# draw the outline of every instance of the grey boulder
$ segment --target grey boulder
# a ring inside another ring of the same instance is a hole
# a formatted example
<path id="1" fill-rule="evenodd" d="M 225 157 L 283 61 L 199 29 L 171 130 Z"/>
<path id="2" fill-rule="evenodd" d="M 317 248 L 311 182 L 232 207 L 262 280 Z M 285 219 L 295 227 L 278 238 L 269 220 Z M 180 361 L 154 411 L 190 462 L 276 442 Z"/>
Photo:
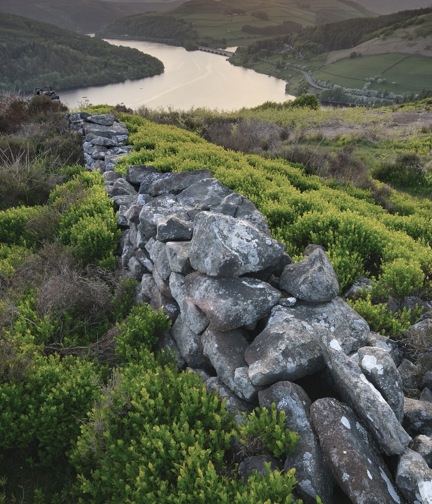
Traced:
<path id="1" fill-rule="evenodd" d="M 245 359 L 249 366 L 249 375 L 253 384 L 257 386 L 270 385 L 282 380 L 288 380 L 293 381 L 316 372 L 324 366 L 321 349 L 313 335 L 313 328 L 301 319 L 297 318 L 294 310 L 286 309 L 285 316 L 271 317 L 263 331 L 256 337 L 245 353 Z M 283 309 L 278 307 L 278 315 Z"/>
<path id="2" fill-rule="evenodd" d="M 194 269 L 210 276 L 238 276 L 248 273 L 260 271 L 279 262 L 285 249 L 284 245 L 263 233 L 246 221 L 224 215 L 211 212 L 202 212 L 196 216 L 194 224 L 194 232 L 191 246 L 190 257 L 191 264 Z"/>
<path id="3" fill-rule="evenodd" d="M 353 504 L 380 504 L 401 503 L 401 499 L 384 462 L 376 450 L 360 420 L 348 406 L 332 398 L 323 398 L 314 402 L 311 407 L 311 419 L 319 438 L 321 448 L 337 483 Z"/>
<path id="4" fill-rule="evenodd" d="M 195 272 L 185 277 L 186 291 L 189 299 L 201 309 L 207 317 L 213 330 L 224 332 L 244 326 L 252 326 L 269 313 L 279 300 L 281 295 L 279 291 L 275 289 L 268 284 L 251 278 L 213 278 Z"/>
<path id="5" fill-rule="evenodd" d="M 307 258 L 300 262 L 287 265 L 282 274 L 280 281 L 280 287 L 293 296 L 304 301 L 316 303 L 328 302 L 337 296 L 339 291 L 339 283 L 335 272 L 324 251 L 318 248 L 311 253 Z"/>

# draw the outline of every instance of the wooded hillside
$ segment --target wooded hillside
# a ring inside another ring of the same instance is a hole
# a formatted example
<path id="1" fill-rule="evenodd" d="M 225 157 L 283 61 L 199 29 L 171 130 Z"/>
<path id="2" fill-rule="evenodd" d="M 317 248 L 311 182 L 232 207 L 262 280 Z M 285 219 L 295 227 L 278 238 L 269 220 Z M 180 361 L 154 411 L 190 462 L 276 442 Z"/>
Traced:
<path id="1" fill-rule="evenodd" d="M 135 49 L 113 46 L 102 40 L 64 30 L 51 25 L 12 15 L 2 15 L 0 19 L 0 91 L 31 92 L 36 88 L 50 85 L 57 90 L 89 85 L 99 85 L 152 76 L 162 73 L 164 69 L 162 62 Z"/>

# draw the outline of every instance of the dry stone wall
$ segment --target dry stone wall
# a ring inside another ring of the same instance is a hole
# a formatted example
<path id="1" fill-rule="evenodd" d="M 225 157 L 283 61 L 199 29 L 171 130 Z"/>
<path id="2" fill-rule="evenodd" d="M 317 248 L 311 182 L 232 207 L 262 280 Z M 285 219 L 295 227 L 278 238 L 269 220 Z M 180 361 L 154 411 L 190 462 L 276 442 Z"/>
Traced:
<path id="1" fill-rule="evenodd" d="M 172 321 L 172 328 L 157 345 L 173 354 L 178 366 L 198 371 L 208 388 L 224 396 L 233 412 L 274 404 L 287 413 L 288 427 L 301 435 L 299 445 L 283 461 L 285 469 L 296 467 L 297 493 L 307 503 L 313 503 L 318 494 L 325 504 L 331 504 L 340 490 L 345 494 L 347 503 L 432 503 L 432 410 L 430 401 L 404 398 L 404 386 L 416 373 L 401 358 L 396 343 L 370 331 L 368 324 L 340 297 L 337 278 L 322 246 L 309 246 L 306 259 L 294 264 L 286 253 L 284 245 L 272 238 L 264 218 L 251 202 L 222 184 L 206 168 L 188 173 L 159 173 L 150 166 L 130 166 L 125 177 L 113 172 L 113 157 L 127 153 L 130 148 L 122 146 L 128 139 L 124 130 L 111 116 L 85 116 L 71 115 L 73 127 L 82 128 L 89 167 L 104 172 L 108 193 L 118 209 L 118 221 L 122 231 L 120 267 L 139 282 L 137 300 L 147 302 L 156 309 L 162 309 Z M 241 470 L 244 477 L 255 468 L 262 471 L 265 456 L 242 459 Z M 109 138 L 116 145 L 103 145 L 101 138 Z M 425 390 L 432 379 L 424 376 Z M 277 468 L 279 461 L 268 460 Z"/>

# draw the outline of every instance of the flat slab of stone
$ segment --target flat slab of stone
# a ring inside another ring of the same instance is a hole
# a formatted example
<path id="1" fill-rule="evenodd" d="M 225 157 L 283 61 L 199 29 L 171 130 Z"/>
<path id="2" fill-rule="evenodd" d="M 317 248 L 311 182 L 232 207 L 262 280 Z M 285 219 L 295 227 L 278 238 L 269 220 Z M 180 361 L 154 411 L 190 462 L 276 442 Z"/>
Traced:
<path id="1" fill-rule="evenodd" d="M 362 372 L 358 365 L 349 358 L 343 351 L 336 338 L 330 333 L 315 325 L 316 330 L 315 334 L 321 338 L 323 354 L 334 383 L 334 387 L 339 393 L 343 400 L 349 404 L 372 434 L 381 452 L 387 455 L 401 455 L 407 447 L 411 439 L 400 423 L 393 411 L 380 393 Z"/>
<path id="2" fill-rule="evenodd" d="M 246 349 L 245 356 L 246 361 L 249 365 L 249 376 L 253 384 L 257 386 L 270 385 L 282 380 L 294 381 L 305 376 L 313 374 L 324 367 L 324 362 L 320 346 L 313 335 L 313 327 L 297 317 L 294 310 L 286 309 L 284 316 L 276 317 L 272 316 L 264 329 L 254 340 L 250 346 Z M 278 307 L 278 314 L 285 309 Z"/>
<path id="3" fill-rule="evenodd" d="M 280 292 L 265 282 L 250 278 L 214 278 L 195 272 L 185 277 L 186 291 L 189 299 L 201 309 L 207 317 L 213 330 L 224 332 L 244 326 L 250 326 L 255 324 L 262 318 L 269 314 L 271 310 L 278 302 L 281 296 Z"/>
<path id="4" fill-rule="evenodd" d="M 188 188 L 193 184 L 212 177 L 211 171 L 207 169 L 202 170 L 197 170 L 189 172 L 182 172 L 165 174 L 166 176 L 158 179 L 151 183 L 148 188 L 148 193 L 152 196 L 156 196 L 170 193 L 177 194 Z"/>
<path id="5" fill-rule="evenodd" d="M 376 450 L 365 429 L 356 415 L 348 406 L 332 398 L 324 398 L 313 402 L 311 409 L 311 419 L 319 438 L 321 447 L 335 479 L 343 491 L 350 499 L 353 504 L 388 504 L 392 503 L 401 504 L 401 499 L 384 462 Z"/>
<path id="6" fill-rule="evenodd" d="M 263 233 L 246 221 L 224 215 L 211 212 L 202 212 L 195 217 L 193 238 L 191 243 L 190 260 L 192 267 L 196 270 L 211 276 L 238 276 L 253 272 L 258 272 L 278 263 L 281 259 L 285 249 L 284 245 Z"/>
<path id="7" fill-rule="evenodd" d="M 395 414 L 397 419 L 401 422 L 404 414 L 404 396 L 402 379 L 395 364 L 388 351 L 377 347 L 361 347 L 358 352 L 360 366 L 365 375 L 369 380 L 381 393 L 383 397 L 391 407 Z"/>
<path id="8" fill-rule="evenodd" d="M 207 178 L 193 184 L 179 194 L 178 199 L 179 203 L 185 206 L 196 207 L 205 210 L 209 210 L 220 204 L 225 197 L 234 192 L 217 180 L 213 178 Z"/>
<path id="9" fill-rule="evenodd" d="M 295 309 L 297 316 L 303 318 L 307 323 L 312 324 L 317 323 L 328 329 L 332 333 L 343 349 L 346 355 L 356 351 L 361 347 L 366 345 L 370 331 L 369 326 L 366 321 L 345 302 L 338 297 L 327 303 L 322 303 L 316 304 L 301 302 L 296 304 Z"/>
<path id="10" fill-rule="evenodd" d="M 300 437 L 293 451 L 286 456 L 285 467 L 286 471 L 295 466 L 296 471 L 295 475 L 297 482 L 296 490 L 306 504 L 316 504 L 316 497 L 319 496 L 324 504 L 332 504 L 333 480 L 327 465 L 324 461 L 317 437 L 312 428 L 310 420 L 310 410 L 311 402 L 306 393 L 299 385 L 286 381 L 281 381 L 258 393 L 260 407 L 270 407 L 272 403 L 276 404 L 277 409 L 286 412 L 286 427 L 297 433 Z"/>

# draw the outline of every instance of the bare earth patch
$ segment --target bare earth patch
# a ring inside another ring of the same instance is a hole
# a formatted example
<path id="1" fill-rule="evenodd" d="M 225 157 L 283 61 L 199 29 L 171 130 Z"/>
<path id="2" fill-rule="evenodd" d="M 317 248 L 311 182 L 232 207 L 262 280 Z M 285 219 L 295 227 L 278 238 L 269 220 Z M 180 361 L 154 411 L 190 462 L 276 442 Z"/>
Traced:
<path id="1" fill-rule="evenodd" d="M 359 125 L 353 124 L 344 124 L 336 122 L 324 123 L 318 127 L 308 130 L 311 136 L 319 134 L 327 138 L 333 138 L 341 136 L 346 136 L 362 138 L 367 138 L 371 140 L 378 140 L 387 136 L 390 128 L 394 138 L 404 138 L 408 133 L 411 135 L 423 129 L 432 129 L 432 111 L 424 111 L 426 110 L 416 111 L 411 110 L 409 111 L 398 111 L 394 112 L 389 115 L 382 115 L 379 122 L 372 121 L 368 124 L 363 124 Z"/>

